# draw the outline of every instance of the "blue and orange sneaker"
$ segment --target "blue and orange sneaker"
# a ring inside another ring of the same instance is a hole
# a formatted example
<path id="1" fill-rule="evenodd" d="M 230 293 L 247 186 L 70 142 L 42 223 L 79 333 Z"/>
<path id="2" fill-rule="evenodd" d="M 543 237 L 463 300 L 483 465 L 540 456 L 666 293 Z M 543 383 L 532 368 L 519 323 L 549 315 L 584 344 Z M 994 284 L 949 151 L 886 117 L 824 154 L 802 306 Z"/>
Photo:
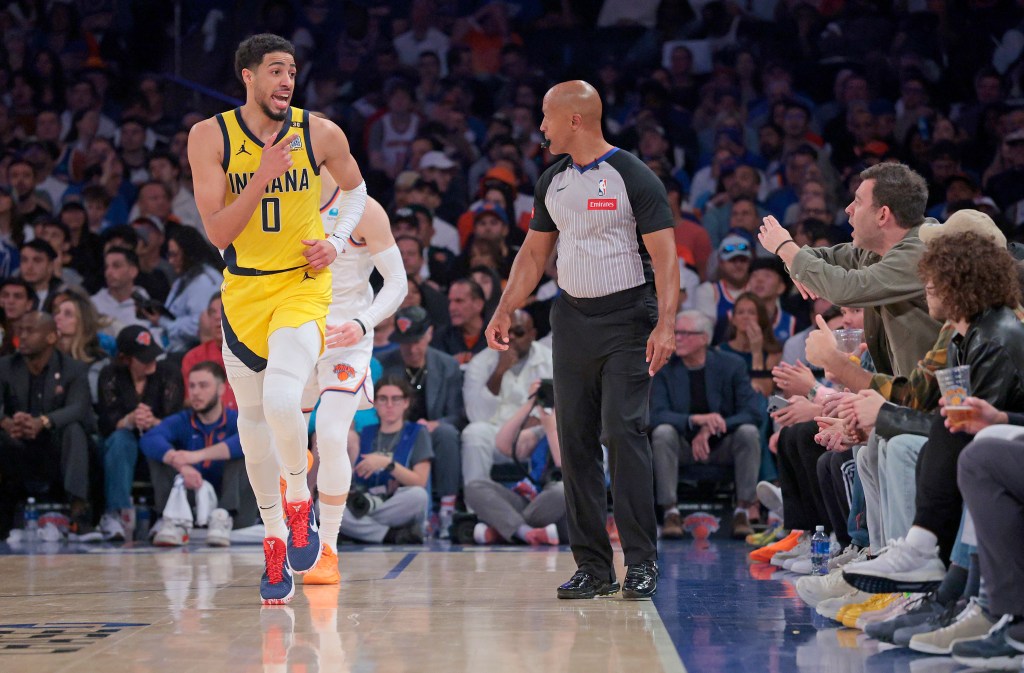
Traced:
<path id="1" fill-rule="evenodd" d="M 291 570 L 288 565 L 285 542 L 278 538 L 264 538 L 265 571 L 261 578 L 260 589 L 261 600 L 264 605 L 282 605 L 288 603 L 294 595 L 294 583 Z"/>
<path id="2" fill-rule="evenodd" d="M 320 541 L 312 498 L 306 501 L 286 502 L 285 512 L 289 531 L 287 549 L 287 560 L 293 572 L 303 574 L 315 567 L 320 557 L 322 548 Z"/>

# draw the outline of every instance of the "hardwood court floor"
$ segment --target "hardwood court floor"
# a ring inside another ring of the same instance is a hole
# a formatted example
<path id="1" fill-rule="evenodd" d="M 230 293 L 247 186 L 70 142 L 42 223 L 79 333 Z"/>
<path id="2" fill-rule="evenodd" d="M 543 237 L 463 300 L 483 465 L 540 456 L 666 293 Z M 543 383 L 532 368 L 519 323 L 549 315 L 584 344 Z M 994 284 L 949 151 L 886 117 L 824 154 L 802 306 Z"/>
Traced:
<path id="1" fill-rule="evenodd" d="M 352 550 L 343 546 L 341 587 L 298 586 L 290 606 L 260 609 L 257 584 L 262 568 L 261 546 L 237 546 L 222 552 L 196 546 L 180 550 L 106 548 L 73 553 L 0 556 L 0 671 L 43 673 L 51 671 L 207 673 L 221 671 L 295 672 L 402 671 L 431 672 L 580 671 L 682 672 L 684 668 L 653 603 L 615 598 L 589 601 L 558 601 L 553 590 L 576 569 L 566 550 L 409 548 Z"/>
<path id="2" fill-rule="evenodd" d="M 657 673 L 751 673 L 963 673 L 950 659 L 884 648 L 857 632 L 820 617 L 802 603 L 793 587 L 797 576 L 764 564 L 748 565 L 743 543 L 714 538 L 709 544 L 685 540 L 659 544 L 661 577 L 655 601 L 626 601 L 616 598 L 582 601 L 557 601 L 553 590 L 575 570 L 567 549 L 459 548 L 444 544 L 390 549 L 341 547 L 341 587 L 301 587 L 289 607 L 259 609 L 257 582 L 263 566 L 260 546 L 239 546 L 216 552 L 196 544 L 181 550 L 136 549 L 111 546 L 43 547 L 26 556 L 0 542 L 0 673 L 94 672 L 99 673 L 363 673 L 432 673 Z"/>

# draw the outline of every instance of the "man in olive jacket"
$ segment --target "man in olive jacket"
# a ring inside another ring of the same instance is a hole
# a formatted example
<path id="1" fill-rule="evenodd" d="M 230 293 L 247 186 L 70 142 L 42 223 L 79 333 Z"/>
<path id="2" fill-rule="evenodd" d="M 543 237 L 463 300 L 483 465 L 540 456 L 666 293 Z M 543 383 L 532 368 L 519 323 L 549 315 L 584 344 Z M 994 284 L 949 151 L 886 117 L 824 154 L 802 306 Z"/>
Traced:
<path id="1" fill-rule="evenodd" d="M 917 265 L 925 247 L 917 232 L 923 222 L 928 190 L 924 179 L 904 164 L 883 163 L 864 170 L 853 201 L 846 209 L 853 232 L 853 242 L 826 248 L 799 247 L 784 228 L 771 216 L 765 218 L 759 238 L 764 247 L 778 255 L 785 263 L 798 289 L 806 295 L 822 297 L 841 307 L 864 308 L 865 340 L 878 372 L 907 376 L 935 342 L 940 326 L 928 313 L 922 283 L 917 274 Z"/>

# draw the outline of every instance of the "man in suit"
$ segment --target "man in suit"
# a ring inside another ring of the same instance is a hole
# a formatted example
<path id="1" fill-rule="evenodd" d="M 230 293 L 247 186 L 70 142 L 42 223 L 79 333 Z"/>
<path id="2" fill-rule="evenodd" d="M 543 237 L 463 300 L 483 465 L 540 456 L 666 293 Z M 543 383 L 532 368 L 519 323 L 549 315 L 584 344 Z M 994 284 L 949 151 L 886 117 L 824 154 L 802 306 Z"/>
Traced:
<path id="1" fill-rule="evenodd" d="M 675 354 L 654 377 L 651 395 L 652 446 L 654 455 L 657 501 L 665 510 L 662 538 L 678 538 L 682 536 L 681 520 L 676 501 L 679 464 L 688 465 L 703 463 L 718 465 L 733 465 L 737 502 L 732 525 L 733 536 L 741 538 L 751 533 L 750 519 L 757 516 L 756 485 L 761 458 L 759 426 L 764 417 L 761 402 L 751 385 L 744 362 L 738 356 L 708 349 L 715 329 L 709 318 L 699 311 L 688 310 L 677 314 L 675 326 Z"/>
<path id="2" fill-rule="evenodd" d="M 57 351 L 58 334 L 52 316 L 38 311 L 25 314 L 17 326 L 18 352 L 0 359 L 0 479 L 0 533 L 10 528 L 15 507 L 18 501 L 29 494 L 48 496 L 63 494 L 71 501 L 73 519 L 82 517 L 87 509 L 89 464 L 88 433 L 95 431 L 95 419 L 90 402 L 87 365 Z"/>
<path id="3" fill-rule="evenodd" d="M 450 355 L 429 346 L 435 330 L 425 309 L 418 305 L 397 310 L 395 317 L 395 329 L 390 338 L 392 342 L 400 344 L 398 350 L 387 353 L 381 361 L 385 376 L 392 373 L 407 379 L 414 392 L 408 416 L 429 430 L 435 457 L 433 475 L 433 492 L 440 496 L 439 523 L 442 537 L 447 536 L 461 479 L 460 429 L 466 424 L 462 392 L 462 373 L 458 362 Z"/>

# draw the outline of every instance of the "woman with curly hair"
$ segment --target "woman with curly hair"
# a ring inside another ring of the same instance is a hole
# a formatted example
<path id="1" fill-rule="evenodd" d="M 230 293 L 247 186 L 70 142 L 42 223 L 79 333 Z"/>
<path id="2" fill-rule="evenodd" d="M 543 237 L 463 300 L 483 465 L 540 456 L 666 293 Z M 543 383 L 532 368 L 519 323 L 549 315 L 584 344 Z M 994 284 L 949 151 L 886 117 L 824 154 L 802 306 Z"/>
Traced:
<path id="1" fill-rule="evenodd" d="M 760 299 L 751 292 L 745 292 L 737 298 L 730 316 L 728 339 L 719 346 L 720 350 L 738 355 L 746 361 L 753 388 L 766 397 L 770 395 L 774 386 L 770 371 L 781 361 L 782 348 L 775 337 L 766 309 Z"/>
<path id="2" fill-rule="evenodd" d="M 88 297 L 73 289 L 64 288 L 55 299 L 53 305 L 53 314 L 59 338 L 57 345 L 58 350 L 90 366 L 88 378 L 92 400 L 97 401 L 97 388 L 99 372 L 107 363 L 111 355 L 116 352 L 115 339 L 100 330 L 109 325 L 110 320 L 98 312 Z"/>

